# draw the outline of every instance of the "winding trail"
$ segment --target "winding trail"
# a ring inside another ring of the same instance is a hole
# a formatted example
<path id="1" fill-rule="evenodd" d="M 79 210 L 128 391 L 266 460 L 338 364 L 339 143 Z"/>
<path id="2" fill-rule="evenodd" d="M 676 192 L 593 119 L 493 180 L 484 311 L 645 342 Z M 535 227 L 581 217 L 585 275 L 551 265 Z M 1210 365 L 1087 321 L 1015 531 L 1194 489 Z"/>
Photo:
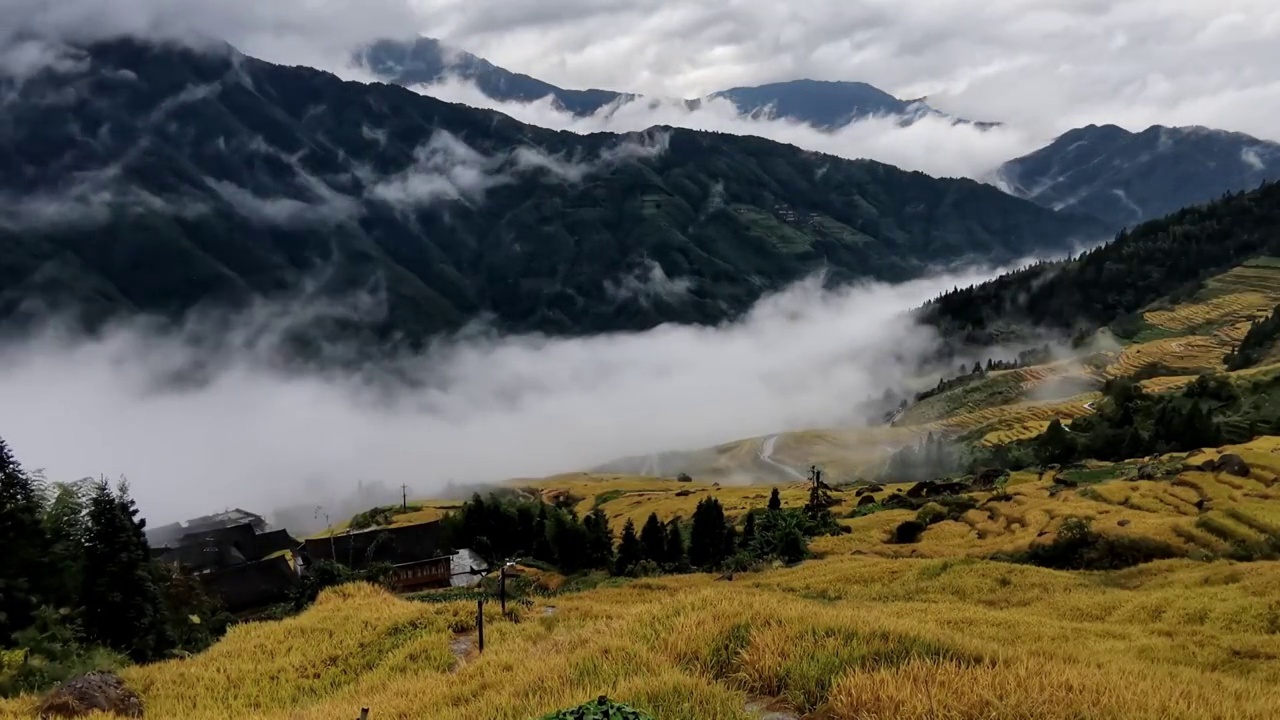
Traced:
<path id="1" fill-rule="evenodd" d="M 807 477 L 796 470 L 773 459 L 773 454 L 779 435 L 773 435 L 766 438 L 762 444 L 758 457 L 763 462 L 777 468 L 786 475 L 796 479 L 803 480 Z"/>

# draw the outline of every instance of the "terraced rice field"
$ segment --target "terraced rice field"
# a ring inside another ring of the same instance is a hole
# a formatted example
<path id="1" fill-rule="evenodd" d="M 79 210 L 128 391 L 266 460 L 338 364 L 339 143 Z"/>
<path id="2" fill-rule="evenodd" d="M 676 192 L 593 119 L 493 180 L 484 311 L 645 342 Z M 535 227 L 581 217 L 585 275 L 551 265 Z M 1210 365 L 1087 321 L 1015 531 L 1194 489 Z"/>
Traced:
<path id="1" fill-rule="evenodd" d="M 1086 393 L 1066 400 L 1041 403 L 1031 402 L 985 408 L 957 415 L 928 425 L 928 429 L 955 432 L 967 432 L 986 427 L 995 430 L 1013 429 L 1034 422 L 1049 422 L 1056 418 L 1066 420 L 1092 413 L 1090 403 L 1102 397 L 1099 393 Z"/>
<path id="2" fill-rule="evenodd" d="M 1100 465 L 1086 474 L 1099 476 L 1103 481 L 1053 493 L 1053 472 L 1010 485 L 1011 501 L 983 504 L 957 521 L 945 521 L 929 528 L 919 544 L 902 546 L 882 542 L 896 524 L 914 517 L 911 511 L 886 511 L 844 522 L 852 529 L 852 534 L 816 540 L 814 548 L 829 553 L 847 553 L 855 551 L 888 557 L 979 557 L 1002 552 L 1013 552 L 1055 532 L 1065 517 L 1092 517 L 1097 531 L 1110 534 L 1142 536 L 1161 540 L 1186 551 L 1203 550 L 1217 554 L 1229 551 L 1232 544 L 1263 542 L 1267 533 L 1280 537 L 1280 438 L 1266 437 L 1246 444 L 1163 458 L 1172 468 L 1183 462 L 1194 466 L 1228 452 L 1240 455 L 1251 467 L 1251 477 L 1241 478 L 1223 473 L 1185 471 L 1164 479 L 1149 481 L 1130 480 L 1138 465 Z"/>
<path id="3" fill-rule="evenodd" d="M 992 431 L 983 436 L 982 442 L 987 445 L 1001 445 L 1022 440 L 1030 439 L 1038 436 L 1046 430 L 1051 421 L 1041 421 L 1037 420 Z"/>
<path id="4" fill-rule="evenodd" d="M 1253 292 L 1266 294 L 1273 298 L 1280 298 L 1280 267 L 1263 260 L 1249 263 L 1208 280 L 1205 285 L 1209 290 L 1224 294 Z"/>
<path id="5" fill-rule="evenodd" d="M 1280 294 L 1280 284 L 1274 293 L 1251 291 L 1216 296 L 1202 302 L 1181 304 L 1171 309 L 1147 312 L 1143 316 L 1148 323 L 1166 330 L 1181 332 L 1190 332 L 1200 328 L 1215 328 L 1249 321 L 1261 315 L 1267 314 L 1275 305 Z M 1279 272 L 1276 280 L 1280 280 Z"/>
<path id="6" fill-rule="evenodd" d="M 1103 374 L 1109 378 L 1129 377 L 1158 364 L 1172 374 L 1180 373 L 1195 374 L 1201 371 L 1221 371 L 1223 366 L 1223 358 L 1234 349 L 1234 344 L 1225 339 L 1214 336 L 1186 336 L 1152 341 L 1128 346 L 1104 369 Z"/>

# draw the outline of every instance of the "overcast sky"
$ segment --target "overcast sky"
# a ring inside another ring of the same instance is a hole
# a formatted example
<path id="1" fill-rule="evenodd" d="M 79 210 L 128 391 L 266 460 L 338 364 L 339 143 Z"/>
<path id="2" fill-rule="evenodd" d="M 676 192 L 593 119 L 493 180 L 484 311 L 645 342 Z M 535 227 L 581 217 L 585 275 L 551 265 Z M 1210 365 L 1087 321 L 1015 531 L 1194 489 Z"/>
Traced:
<path id="1" fill-rule="evenodd" d="M 1203 124 L 1280 140 L 1280 136 L 1280 7 L 1275 0 L 812 0 L 797 4 L 765 0 L 270 0 L 59 0 L 0 0 L 7 26 L 82 35 L 124 31 L 149 34 L 202 33 L 227 39 L 247 52 L 270 60 L 336 66 L 344 48 L 374 37 L 418 32 L 444 39 L 502 65 L 566 87 L 599 87 L 661 95 L 695 96 L 732 86 L 806 77 L 867 81 L 906 99 L 927 94 L 935 107 L 969 118 L 1007 121 L 1039 137 L 1091 122 L 1113 122 L 1137 129 L 1153 124 Z"/>

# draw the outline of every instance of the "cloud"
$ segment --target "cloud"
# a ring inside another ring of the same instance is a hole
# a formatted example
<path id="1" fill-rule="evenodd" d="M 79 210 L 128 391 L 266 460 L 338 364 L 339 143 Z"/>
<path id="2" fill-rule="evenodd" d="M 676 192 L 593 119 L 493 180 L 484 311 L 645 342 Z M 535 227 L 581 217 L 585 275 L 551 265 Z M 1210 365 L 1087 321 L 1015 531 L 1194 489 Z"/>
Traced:
<path id="1" fill-rule="evenodd" d="M 687 295 L 693 284 L 689 278 L 670 278 L 658 263 L 652 260 L 646 260 L 636 272 L 625 276 L 618 281 L 605 280 L 606 293 L 616 300 L 634 299 L 646 303 L 656 299 L 676 300 Z"/>
<path id="2" fill-rule="evenodd" d="M 1137 130 L 1152 124 L 1207 125 L 1280 139 L 1273 119 L 1280 108 L 1280 5 L 1258 0 L 1227 0 L 1217 3 L 1179 0 L 919 0 L 915 2 L 844 2 L 821 0 L 800 4 L 721 0 L 693 4 L 661 0 L 600 3 L 595 0 L 561 0 L 511 11 L 497 0 L 421 0 L 417 4 L 431 20 L 426 32 L 506 66 L 567 88 L 601 87 L 660 96 L 695 97 L 730 87 L 801 78 L 866 81 L 902 98 L 928 96 L 930 105 L 961 117 L 1005 121 L 1044 138 L 1092 122 L 1114 122 Z"/>
<path id="3" fill-rule="evenodd" d="M 471 204 L 480 204 L 488 190 L 515 181 L 518 175 L 541 174 L 547 181 L 580 182 L 590 174 L 617 164 L 656 155 L 666 150 L 669 137 L 666 133 L 653 132 L 622 138 L 602 149 L 596 157 L 580 161 L 548 153 L 537 147 L 525 145 L 491 155 L 481 153 L 447 131 L 437 130 L 426 143 L 415 149 L 413 162 L 409 167 L 374 182 L 366 192 L 366 196 L 399 206 L 423 207 L 446 201 L 459 201 Z"/>
<path id="4" fill-rule="evenodd" d="M 615 103 L 588 117 L 578 117 L 556 107 L 550 98 L 528 103 L 498 101 L 485 95 L 469 81 L 451 78 L 439 83 L 411 88 L 416 91 L 446 101 L 497 110 L 529 124 L 586 134 L 600 132 L 628 133 L 658 126 L 667 126 L 762 137 L 808 149 L 852 159 L 869 158 L 911 170 L 919 170 L 938 177 L 967 177 L 987 181 L 1000 163 L 1038 148 L 1040 139 L 1008 126 L 984 130 L 931 115 L 903 128 L 896 117 L 868 118 L 829 132 L 798 122 L 782 119 L 748 117 L 739 113 L 733 103 L 724 99 L 707 99 L 692 110 L 684 101 L 642 98 Z"/>
<path id="5" fill-rule="evenodd" d="M 945 288 L 978 279 L 975 273 L 891 286 L 871 283 L 827 292 L 816 278 L 763 300 L 741 321 L 720 327 L 662 326 L 649 331 L 569 339 L 534 336 L 503 337 L 481 329 L 439 341 L 427 351 L 349 373 L 281 367 L 277 359 L 290 330 L 308 318 L 376 316 L 381 310 L 376 287 L 353 303 L 321 302 L 303 295 L 292 303 L 261 305 L 235 316 L 204 315 L 175 334 L 135 320 L 91 339 L 53 332 L 0 348 L 0 396 L 5 399 L 5 438 L 28 467 L 45 469 L 54 481 L 101 474 L 128 476 L 142 509 L 155 523 L 234 506 L 257 508 L 323 505 L 350 494 L 359 481 L 397 488 L 402 481 L 420 495 L 438 492 L 449 482 L 489 481 L 585 468 L 621 457 L 679 448 L 696 448 L 785 429 L 846 423 L 851 404 L 899 381 L 912 367 L 894 358 L 922 357 L 933 346 L 932 332 L 906 322 L 899 314 Z M 342 358 L 358 357 L 359 348 L 331 348 Z"/>

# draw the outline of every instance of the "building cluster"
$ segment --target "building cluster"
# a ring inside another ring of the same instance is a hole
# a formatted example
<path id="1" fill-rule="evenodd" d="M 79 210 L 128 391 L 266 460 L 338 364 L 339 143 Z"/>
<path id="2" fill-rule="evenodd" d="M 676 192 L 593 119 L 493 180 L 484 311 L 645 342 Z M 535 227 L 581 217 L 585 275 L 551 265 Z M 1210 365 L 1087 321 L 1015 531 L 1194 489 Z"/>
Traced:
<path id="1" fill-rule="evenodd" d="M 311 566 L 322 561 L 332 561 L 358 572 L 378 563 L 390 566 L 390 584 L 401 592 L 473 584 L 485 564 L 469 550 L 448 551 L 439 521 L 326 534 L 299 541 L 283 529 L 271 529 L 263 516 L 237 509 L 149 529 L 147 534 L 154 558 L 198 579 L 206 591 L 232 613 L 247 613 L 288 600 Z"/>

